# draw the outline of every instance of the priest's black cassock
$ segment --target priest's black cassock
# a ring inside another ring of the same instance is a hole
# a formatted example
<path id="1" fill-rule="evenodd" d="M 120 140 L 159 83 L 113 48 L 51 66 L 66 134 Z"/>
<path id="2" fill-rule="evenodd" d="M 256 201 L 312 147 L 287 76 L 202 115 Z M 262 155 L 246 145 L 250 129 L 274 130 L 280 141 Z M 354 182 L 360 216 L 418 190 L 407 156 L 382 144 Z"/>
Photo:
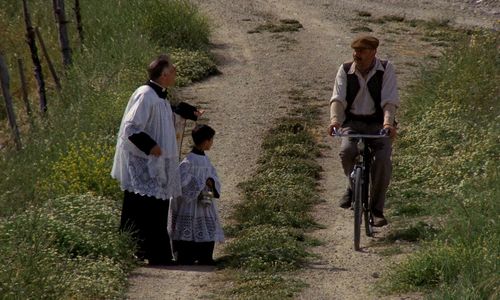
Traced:
<path id="1" fill-rule="evenodd" d="M 196 108 L 185 103 L 181 103 L 177 106 L 171 106 L 167 98 L 166 90 L 154 82 L 150 81 L 144 85 L 140 86 L 132 95 L 125 110 L 118 135 L 112 173 L 112 177 L 120 181 L 121 188 L 124 192 L 124 199 L 122 211 L 120 229 L 130 231 L 137 242 L 138 249 L 136 253 L 139 259 L 147 259 L 150 264 L 170 264 L 172 260 L 172 253 L 167 228 L 169 200 L 181 194 L 180 180 L 178 167 L 179 161 L 179 152 L 175 124 L 183 124 L 185 119 L 197 120 Z M 158 157 L 148 154 L 155 145 L 161 146 L 162 154 Z"/>

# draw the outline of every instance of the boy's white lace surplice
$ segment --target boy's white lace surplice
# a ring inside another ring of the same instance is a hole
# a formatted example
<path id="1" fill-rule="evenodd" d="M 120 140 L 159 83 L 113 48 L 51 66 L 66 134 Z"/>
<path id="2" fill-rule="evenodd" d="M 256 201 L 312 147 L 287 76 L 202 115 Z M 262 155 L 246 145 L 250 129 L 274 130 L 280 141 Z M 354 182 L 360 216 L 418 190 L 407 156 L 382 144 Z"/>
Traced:
<path id="1" fill-rule="evenodd" d="M 217 199 L 214 198 L 210 205 L 201 204 L 198 197 L 205 187 L 207 179 L 212 178 L 215 184 L 215 189 L 220 195 L 221 187 L 220 182 L 217 176 L 216 171 L 207 156 L 197 154 L 190 152 L 180 165 L 180 169 L 182 190 L 182 196 L 172 199 L 170 205 L 168 228 L 169 236 L 174 240 L 178 240 L 200 242 L 224 242 L 224 236 L 217 210 Z"/>
<path id="2" fill-rule="evenodd" d="M 160 98 L 150 86 L 145 85 L 138 88 L 131 97 L 126 108 L 120 127 L 111 176 L 121 182 L 121 189 L 140 194 L 166 200 L 181 195 L 180 180 L 178 169 L 178 152 L 174 122 L 174 115 L 168 101 Z M 141 132 L 147 133 L 161 148 L 163 154 L 158 157 L 146 154 L 137 148 L 128 138 L 132 135 Z"/>

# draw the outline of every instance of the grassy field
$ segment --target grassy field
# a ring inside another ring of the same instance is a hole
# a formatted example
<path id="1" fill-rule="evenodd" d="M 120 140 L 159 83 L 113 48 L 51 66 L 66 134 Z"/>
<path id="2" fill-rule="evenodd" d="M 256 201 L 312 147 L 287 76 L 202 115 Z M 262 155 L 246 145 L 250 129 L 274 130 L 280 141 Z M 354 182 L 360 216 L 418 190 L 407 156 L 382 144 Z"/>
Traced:
<path id="1" fill-rule="evenodd" d="M 391 240 L 420 241 L 420 249 L 395 269 L 383 284 L 383 289 L 393 291 L 422 291 L 432 299 L 498 299 L 500 295 L 499 257 L 500 249 L 500 171 L 498 162 L 500 157 L 500 127 L 499 80 L 500 56 L 498 50 L 499 34 L 490 33 L 479 33 L 450 47 L 440 59 L 436 67 L 423 72 L 420 80 L 406 93 L 401 121 L 403 128 L 396 147 L 394 182 L 390 197 L 392 201 L 391 210 L 400 227 L 392 233 Z"/>
<path id="2" fill-rule="evenodd" d="M 117 131 L 124 108 L 132 91 L 147 79 L 145 68 L 152 58 L 163 52 L 171 53 L 178 70 L 178 86 L 186 85 L 217 71 L 208 51 L 210 29 L 209 22 L 190 2 L 181 0 L 127 1 L 86 1 L 81 3 L 85 44 L 79 44 L 71 3 L 67 2 L 66 12 L 74 64 L 65 70 L 62 66 L 56 27 L 53 21 L 52 5 L 40 0 L 28 1 L 34 26 L 39 26 L 49 53 L 61 78 L 62 92 L 57 92 L 44 58 L 42 59 L 47 89 L 48 114 L 42 116 L 37 113 L 31 119 L 27 118 L 20 101 L 20 85 L 17 74 L 17 58 L 23 58 L 30 88 L 30 101 L 35 113 L 38 107 L 35 82 L 31 72 L 32 68 L 29 51 L 24 39 L 25 32 L 21 1 L 6 0 L 0 9 L 0 52 L 7 60 L 11 77 L 11 91 L 17 103 L 15 108 L 21 128 L 23 147 L 22 151 L 4 150 L 0 159 L 0 218 L 0 265 L 0 299 L 81 298 L 121 298 L 126 288 L 127 273 L 134 264 L 133 245 L 127 235 L 120 235 L 117 231 L 120 213 L 121 193 L 116 182 L 109 175 L 112 163 Z M 2 100 L 0 106 L 2 121 L 6 118 Z M 9 136 L 8 128 L 2 128 L 2 136 Z"/>

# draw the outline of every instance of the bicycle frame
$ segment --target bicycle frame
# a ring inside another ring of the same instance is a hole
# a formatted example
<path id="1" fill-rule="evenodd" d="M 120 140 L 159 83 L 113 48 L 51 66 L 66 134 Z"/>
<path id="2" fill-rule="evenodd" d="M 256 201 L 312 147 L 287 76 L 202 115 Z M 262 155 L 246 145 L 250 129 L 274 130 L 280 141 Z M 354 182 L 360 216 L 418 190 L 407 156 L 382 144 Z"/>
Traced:
<path id="1" fill-rule="evenodd" d="M 350 177 L 354 187 L 354 169 L 361 167 L 362 173 L 362 201 L 361 201 L 363 212 L 365 212 L 365 227 L 367 236 L 373 236 L 373 230 L 370 224 L 372 224 L 372 216 L 369 193 L 370 184 L 370 173 L 372 157 L 372 152 L 366 144 L 365 137 L 360 137 L 357 143 L 358 153 L 354 167 Z"/>
<path id="2" fill-rule="evenodd" d="M 352 183 L 353 192 L 354 226 L 354 247 L 356 251 L 359 250 L 361 219 L 363 215 L 364 217 L 366 236 L 373 236 L 372 217 L 369 194 L 370 184 L 370 173 L 372 158 L 372 151 L 366 144 L 366 139 L 383 138 L 388 138 L 388 131 L 382 130 L 379 135 L 367 134 L 345 134 L 334 130 L 333 136 L 358 139 L 357 146 L 358 152 L 353 169 L 350 175 L 350 179 Z M 361 171 L 361 176 L 358 175 L 359 168 Z M 357 183 L 358 177 L 361 182 Z M 357 195 L 361 193 L 361 197 Z"/>

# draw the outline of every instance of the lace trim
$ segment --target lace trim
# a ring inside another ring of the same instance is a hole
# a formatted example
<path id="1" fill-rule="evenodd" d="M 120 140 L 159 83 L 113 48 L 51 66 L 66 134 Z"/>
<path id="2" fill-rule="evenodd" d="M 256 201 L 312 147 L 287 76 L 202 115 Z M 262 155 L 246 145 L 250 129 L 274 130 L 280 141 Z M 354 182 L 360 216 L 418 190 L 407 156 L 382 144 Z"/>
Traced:
<path id="1" fill-rule="evenodd" d="M 150 159 L 129 155 L 128 173 L 128 180 L 123 180 L 121 186 L 122 190 L 126 190 L 143 195 L 152 196 L 161 199 L 168 199 L 180 195 L 180 179 L 176 170 L 175 162 L 174 164 L 168 159 L 162 159 L 155 162 L 160 165 L 153 165 Z"/>
<path id="2" fill-rule="evenodd" d="M 179 197 L 171 201 L 169 216 L 169 224 L 168 228 L 171 238 L 175 240 L 180 240 L 200 242 L 214 241 L 219 242 L 224 242 L 224 236 L 217 212 L 216 202 L 214 200 L 210 205 L 206 206 L 198 201 L 186 202 L 183 197 Z"/>

